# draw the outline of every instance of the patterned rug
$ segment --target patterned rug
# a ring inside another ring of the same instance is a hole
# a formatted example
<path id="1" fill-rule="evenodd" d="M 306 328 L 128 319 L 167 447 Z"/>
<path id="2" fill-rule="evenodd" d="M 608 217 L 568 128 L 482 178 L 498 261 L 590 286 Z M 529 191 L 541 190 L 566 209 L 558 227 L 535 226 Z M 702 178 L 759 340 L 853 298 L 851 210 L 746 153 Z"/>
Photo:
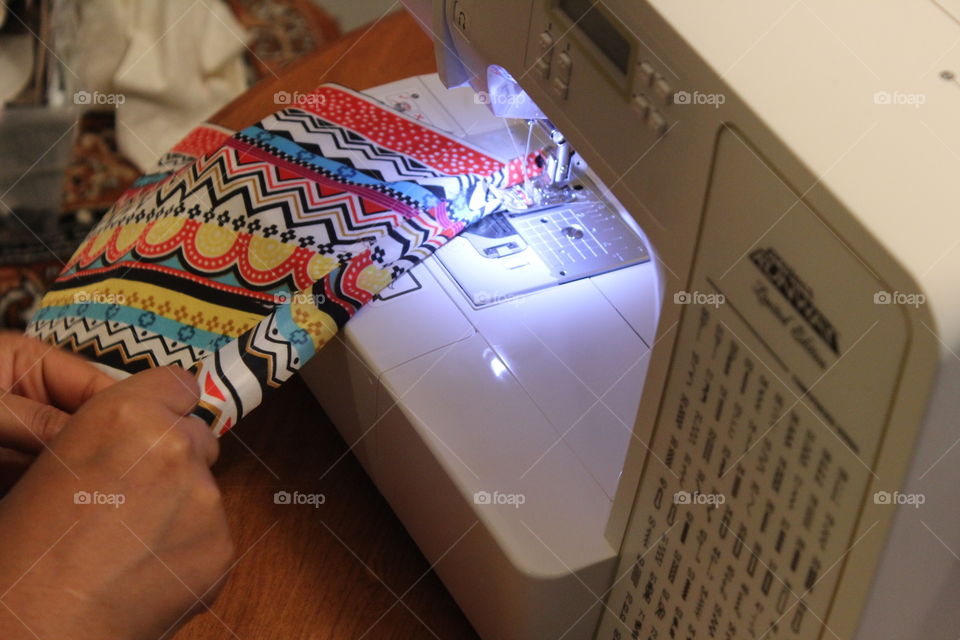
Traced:
<path id="1" fill-rule="evenodd" d="M 315 51 L 337 40 L 341 34 L 337 22 L 311 0 L 228 0 L 232 10 L 252 38 L 247 55 L 248 65 L 255 75 L 255 80 L 278 75 L 284 67 L 302 56 Z"/>

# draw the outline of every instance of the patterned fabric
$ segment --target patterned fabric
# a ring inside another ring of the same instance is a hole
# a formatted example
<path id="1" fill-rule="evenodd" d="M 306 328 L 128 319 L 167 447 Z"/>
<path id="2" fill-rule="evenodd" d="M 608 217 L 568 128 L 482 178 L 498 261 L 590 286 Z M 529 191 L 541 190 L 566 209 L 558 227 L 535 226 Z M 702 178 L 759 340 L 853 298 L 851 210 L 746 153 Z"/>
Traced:
<path id="1" fill-rule="evenodd" d="M 537 154 L 504 163 L 356 92 L 325 84 L 299 103 L 235 134 L 207 125 L 192 133 L 161 161 L 163 171 L 140 178 L 95 228 L 66 265 L 32 321 L 27 333 L 128 372 L 170 364 L 194 368 L 204 393 L 196 412 L 222 434 L 259 404 L 265 392 L 280 385 L 321 348 L 356 311 L 401 274 L 429 256 L 471 222 L 499 208 L 501 191 L 540 171 Z"/>

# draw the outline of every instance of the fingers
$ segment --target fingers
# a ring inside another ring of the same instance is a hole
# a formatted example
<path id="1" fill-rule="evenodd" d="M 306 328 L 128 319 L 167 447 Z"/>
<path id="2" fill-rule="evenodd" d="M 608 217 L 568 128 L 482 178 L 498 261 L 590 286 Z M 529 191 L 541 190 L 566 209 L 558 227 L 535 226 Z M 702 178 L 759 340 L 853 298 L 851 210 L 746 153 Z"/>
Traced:
<path id="1" fill-rule="evenodd" d="M 115 380 L 79 356 L 15 332 L 0 332 L 0 385 L 14 393 L 41 402 L 50 403 L 67 412 L 73 412 L 94 394 L 112 385 Z"/>
<path id="2" fill-rule="evenodd" d="M 0 395 L 0 447 L 9 448 L 28 453 L 37 453 L 55 436 L 66 423 L 70 416 L 53 406 L 13 394 Z"/>
<path id="3" fill-rule="evenodd" d="M 67 412 L 74 412 L 95 394 L 115 384 L 114 379 L 79 356 L 59 349 L 54 349 L 44 355 L 41 362 L 43 383 L 52 403 Z"/>
<path id="4" fill-rule="evenodd" d="M 186 431 L 192 442 L 196 451 L 198 451 L 208 467 L 213 466 L 219 455 L 219 441 L 209 426 L 200 419 L 193 416 L 187 416 L 182 420 L 182 428 Z"/>
<path id="5" fill-rule="evenodd" d="M 202 421 L 189 416 L 200 397 L 196 379 L 180 367 L 163 367 L 145 371 L 118 383 L 83 358 L 15 332 L 0 332 L 0 386 L 8 392 L 0 396 L 0 445 L 30 453 L 36 453 L 59 432 L 69 418 L 68 413 L 77 411 L 102 390 L 106 392 L 88 414 L 113 417 L 105 425 L 99 420 L 108 437 L 122 437 L 121 433 L 109 427 L 119 427 L 125 432 L 154 427 L 163 430 L 151 435 L 159 438 L 175 427 L 179 436 L 187 436 L 192 451 L 209 466 L 217 459 L 219 448 L 216 438 Z"/>
<path id="6" fill-rule="evenodd" d="M 137 433 L 151 443 L 151 447 L 171 445 L 174 450 L 181 450 L 185 447 L 173 446 L 184 439 L 190 445 L 186 449 L 209 467 L 217 460 L 220 445 L 209 427 L 201 420 L 190 415 L 200 397 L 197 381 L 190 373 L 179 367 L 171 366 L 143 371 L 115 384 L 86 403 L 77 415 L 84 415 L 84 421 L 111 438 L 128 438 L 130 433 Z"/>
<path id="7" fill-rule="evenodd" d="M 200 397 L 197 381 L 192 374 L 177 366 L 169 366 L 150 369 L 136 374 L 122 381 L 114 383 L 101 397 L 106 398 L 138 398 L 149 404 L 157 404 L 179 416 L 184 416 L 190 413 L 196 405 Z"/>

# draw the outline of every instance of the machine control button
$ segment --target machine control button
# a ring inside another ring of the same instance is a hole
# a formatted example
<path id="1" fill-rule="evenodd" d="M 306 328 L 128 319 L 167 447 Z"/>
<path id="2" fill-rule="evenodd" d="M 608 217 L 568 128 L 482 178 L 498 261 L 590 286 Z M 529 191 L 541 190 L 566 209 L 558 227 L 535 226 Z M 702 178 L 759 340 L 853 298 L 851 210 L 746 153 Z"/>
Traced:
<path id="1" fill-rule="evenodd" d="M 553 53 L 553 45 L 554 41 L 552 36 L 549 31 L 544 31 L 539 36 L 540 55 L 536 62 L 536 67 L 544 79 L 549 79 L 551 69 Z"/>
<path id="2" fill-rule="evenodd" d="M 558 71 L 558 76 L 564 79 L 564 81 L 569 82 L 572 69 L 572 59 L 568 52 L 561 52 L 558 57 L 557 61 Z"/>
<path id="3" fill-rule="evenodd" d="M 539 42 L 540 44 L 540 49 L 541 53 L 545 53 L 550 50 L 553 44 L 553 38 L 549 31 L 545 31 L 540 34 Z"/>
<path id="4" fill-rule="evenodd" d="M 653 79 L 657 74 L 652 65 L 646 61 L 641 61 L 637 70 L 638 88 L 646 88 L 652 83 Z"/>
<path id="5" fill-rule="evenodd" d="M 553 82 L 551 84 L 554 92 L 558 97 L 562 99 L 566 99 L 568 94 L 569 85 L 563 78 L 558 76 L 554 78 Z"/>
<path id="6" fill-rule="evenodd" d="M 632 106 L 642 118 L 646 118 L 648 112 L 651 106 L 649 101 L 643 94 L 636 94 L 632 100 Z"/>
<path id="7" fill-rule="evenodd" d="M 674 91 L 664 78 L 658 76 L 654 80 L 652 86 L 652 91 L 655 96 L 660 99 L 664 104 L 671 104 Z"/>
<path id="8" fill-rule="evenodd" d="M 541 74 L 543 78 L 548 79 L 550 74 L 551 62 L 549 53 L 539 58 L 536 64 L 536 67 Z"/>
<path id="9" fill-rule="evenodd" d="M 660 113 L 654 109 L 651 109 L 648 114 L 647 119 L 647 123 L 648 127 L 651 131 L 659 136 L 665 133 L 667 129 L 667 122 L 665 117 Z"/>

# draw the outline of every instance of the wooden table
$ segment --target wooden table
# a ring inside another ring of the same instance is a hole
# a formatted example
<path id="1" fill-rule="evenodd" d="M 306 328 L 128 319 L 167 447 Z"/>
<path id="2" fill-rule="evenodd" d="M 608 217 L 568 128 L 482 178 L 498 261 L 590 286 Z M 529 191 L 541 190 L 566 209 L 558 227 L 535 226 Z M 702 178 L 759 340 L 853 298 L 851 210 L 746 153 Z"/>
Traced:
<path id="1" fill-rule="evenodd" d="M 346 445 L 300 378 L 291 380 L 223 439 L 221 456 L 214 469 L 221 486 L 238 553 L 238 562 L 213 608 L 195 618 L 176 636 L 177 640 L 293 640 L 414 638 L 469 639 L 478 637 L 400 523 L 352 455 L 343 456 Z M 412 17 L 397 12 L 351 34 L 328 49 L 301 60 L 279 77 L 259 84 L 215 116 L 214 121 L 236 130 L 281 108 L 273 100 L 274 91 L 308 91 L 323 82 L 336 82 L 359 89 L 435 70 L 431 44 Z M 275 491 L 322 493 L 326 502 L 320 506 L 274 504 Z"/>

